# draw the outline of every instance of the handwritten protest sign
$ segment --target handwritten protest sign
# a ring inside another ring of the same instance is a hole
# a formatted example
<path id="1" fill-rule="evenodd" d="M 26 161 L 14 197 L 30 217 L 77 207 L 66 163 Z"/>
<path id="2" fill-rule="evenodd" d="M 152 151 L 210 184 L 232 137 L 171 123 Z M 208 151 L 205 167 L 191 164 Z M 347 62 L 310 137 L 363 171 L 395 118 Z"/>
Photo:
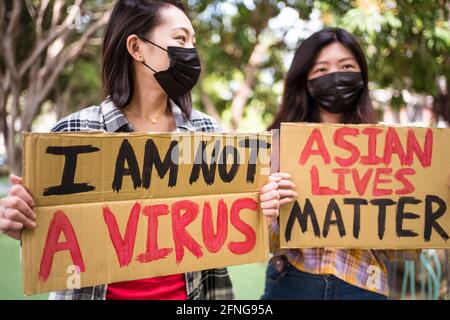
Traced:
<path id="1" fill-rule="evenodd" d="M 24 183 L 36 200 L 37 228 L 23 232 L 23 270 L 24 292 L 29 294 L 68 289 L 73 285 L 82 287 L 227 266 L 264 261 L 268 258 L 266 223 L 258 208 L 258 194 L 269 173 L 270 135 L 178 133 L 174 134 L 108 133 L 52 133 L 46 134 L 24 133 Z"/>
<path id="2" fill-rule="evenodd" d="M 448 183 L 450 171 L 450 129 L 441 129 L 363 125 L 300 124 L 286 123 L 281 125 L 280 142 L 280 171 L 291 173 L 299 195 L 295 202 L 282 208 L 280 216 L 280 247 L 289 248 L 322 247 L 395 249 L 420 248 L 450 248 L 449 236 L 450 232 L 449 192 Z"/>

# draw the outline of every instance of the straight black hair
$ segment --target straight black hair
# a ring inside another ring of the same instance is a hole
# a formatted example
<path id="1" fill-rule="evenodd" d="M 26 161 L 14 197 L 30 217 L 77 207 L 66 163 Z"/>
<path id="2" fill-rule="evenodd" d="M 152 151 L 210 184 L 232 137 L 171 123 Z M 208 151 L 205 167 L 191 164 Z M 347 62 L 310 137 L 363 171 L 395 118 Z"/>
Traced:
<path id="1" fill-rule="evenodd" d="M 374 122 L 374 117 L 372 104 L 369 93 L 368 84 L 368 71 L 367 62 L 363 51 L 357 40 L 350 33 L 343 29 L 339 28 L 327 28 L 315 33 L 305 40 L 302 43 L 296 51 L 291 65 L 286 77 L 284 85 L 284 90 L 279 111 L 269 129 L 279 129 L 281 122 L 320 122 L 319 111 L 318 107 L 309 94 L 307 88 L 307 81 L 308 75 L 315 62 L 320 50 L 330 44 L 335 42 L 339 42 L 344 46 L 351 51 L 358 63 L 361 70 L 364 86 L 357 103 L 357 107 L 352 111 L 344 115 L 343 122 L 355 124 L 362 123 L 370 123 Z"/>
<path id="2" fill-rule="evenodd" d="M 102 79 L 104 94 L 108 96 L 117 107 L 123 108 L 129 104 L 134 92 L 134 74 L 132 58 L 127 49 L 126 42 L 128 37 L 134 34 L 143 37 L 147 34 L 160 23 L 160 10 L 164 7 L 172 5 L 178 8 L 187 14 L 186 8 L 182 2 L 177 0 L 118 0 L 114 7 L 106 29 L 103 45 L 103 56 Z M 189 119 L 192 109 L 192 105 L 191 92 L 176 99 L 175 101 Z"/>

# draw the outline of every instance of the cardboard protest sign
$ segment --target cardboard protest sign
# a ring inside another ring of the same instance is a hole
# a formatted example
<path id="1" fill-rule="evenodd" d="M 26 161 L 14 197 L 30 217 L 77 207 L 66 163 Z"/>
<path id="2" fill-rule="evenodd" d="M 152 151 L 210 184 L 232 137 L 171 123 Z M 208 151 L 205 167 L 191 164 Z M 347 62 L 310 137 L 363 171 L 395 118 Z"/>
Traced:
<path id="1" fill-rule="evenodd" d="M 267 132 L 261 135 L 205 133 L 146 134 L 140 133 L 24 133 L 23 176 L 25 187 L 29 189 L 36 203 L 37 229 L 24 231 L 22 252 L 24 292 L 30 294 L 110 283 L 264 261 L 268 258 L 266 222 L 258 208 L 259 189 L 266 183 L 269 172 L 270 136 Z"/>
<path id="2" fill-rule="evenodd" d="M 450 172 L 450 129 L 406 127 L 390 127 L 378 125 L 347 125 L 292 123 L 282 123 L 280 137 L 280 171 L 292 174 L 299 195 L 295 202 L 283 207 L 280 214 L 280 245 L 284 248 L 331 247 L 346 248 L 398 249 L 419 248 L 450 248 L 449 178 Z"/>

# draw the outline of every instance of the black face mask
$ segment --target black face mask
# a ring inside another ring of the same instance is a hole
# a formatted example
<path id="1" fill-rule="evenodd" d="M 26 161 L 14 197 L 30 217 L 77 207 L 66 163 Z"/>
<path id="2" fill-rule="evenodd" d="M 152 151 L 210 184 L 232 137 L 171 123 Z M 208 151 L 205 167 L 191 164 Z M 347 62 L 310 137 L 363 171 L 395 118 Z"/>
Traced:
<path id="1" fill-rule="evenodd" d="M 364 87 L 364 83 L 360 72 L 335 72 L 309 80 L 307 84 L 309 93 L 316 103 L 326 111 L 332 113 L 346 113 L 356 108 L 356 104 L 361 92 Z"/>
<path id="2" fill-rule="evenodd" d="M 145 66 L 154 72 L 154 76 L 162 88 L 171 99 L 175 99 L 190 92 L 197 82 L 201 71 L 201 67 L 199 57 L 196 48 L 186 48 L 169 46 L 167 50 L 147 39 L 140 37 L 144 40 L 167 52 L 170 60 L 170 66 L 167 70 L 158 72 L 156 71 L 144 62 L 142 62 Z"/>

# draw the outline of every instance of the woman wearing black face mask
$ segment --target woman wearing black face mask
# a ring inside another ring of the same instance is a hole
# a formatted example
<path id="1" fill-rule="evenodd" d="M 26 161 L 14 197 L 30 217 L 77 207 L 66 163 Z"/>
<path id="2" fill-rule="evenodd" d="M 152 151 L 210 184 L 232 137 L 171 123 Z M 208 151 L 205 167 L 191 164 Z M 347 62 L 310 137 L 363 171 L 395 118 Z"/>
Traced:
<path id="1" fill-rule="evenodd" d="M 264 215 L 272 218 L 270 225 L 271 249 L 275 254 L 268 266 L 265 291 L 262 299 L 386 299 L 388 294 L 387 273 L 386 266 L 379 257 L 417 259 L 418 251 L 343 250 L 330 248 L 295 249 L 283 250 L 279 249 L 279 232 L 277 219 L 280 205 L 293 201 L 297 195 L 295 185 L 289 180 L 290 176 L 285 173 L 277 173 L 270 176 L 270 181 L 263 189 L 261 195 L 261 207 Z M 353 36 L 343 29 L 325 29 L 314 34 L 303 42 L 296 52 L 291 66 L 287 74 L 280 111 L 269 129 L 279 129 L 281 122 L 306 122 L 341 123 L 373 123 L 373 111 L 368 88 L 368 73 L 366 60 L 360 46 Z"/>
<path id="2" fill-rule="evenodd" d="M 116 3 L 107 27 L 103 47 L 103 67 L 102 78 L 107 98 L 100 105 L 84 109 L 61 120 L 53 127 L 52 131 L 81 131 L 104 130 L 110 132 L 127 132 L 218 131 L 219 127 L 215 120 L 200 112 L 192 109 L 190 91 L 197 81 L 200 73 L 200 64 L 195 45 L 195 36 L 193 28 L 181 1 L 173 0 L 120 0 Z M 179 300 L 192 299 L 233 299 L 233 294 L 230 279 L 226 269 L 214 269 L 203 271 L 110 284 L 53 293 L 50 297 L 58 299 L 175 299 Z M 20 240 L 22 228 L 35 228 L 32 197 L 22 185 L 22 178 L 11 175 L 11 181 L 14 185 L 7 197 L 1 199 L 0 214 L 0 233 L 3 233 Z"/>

